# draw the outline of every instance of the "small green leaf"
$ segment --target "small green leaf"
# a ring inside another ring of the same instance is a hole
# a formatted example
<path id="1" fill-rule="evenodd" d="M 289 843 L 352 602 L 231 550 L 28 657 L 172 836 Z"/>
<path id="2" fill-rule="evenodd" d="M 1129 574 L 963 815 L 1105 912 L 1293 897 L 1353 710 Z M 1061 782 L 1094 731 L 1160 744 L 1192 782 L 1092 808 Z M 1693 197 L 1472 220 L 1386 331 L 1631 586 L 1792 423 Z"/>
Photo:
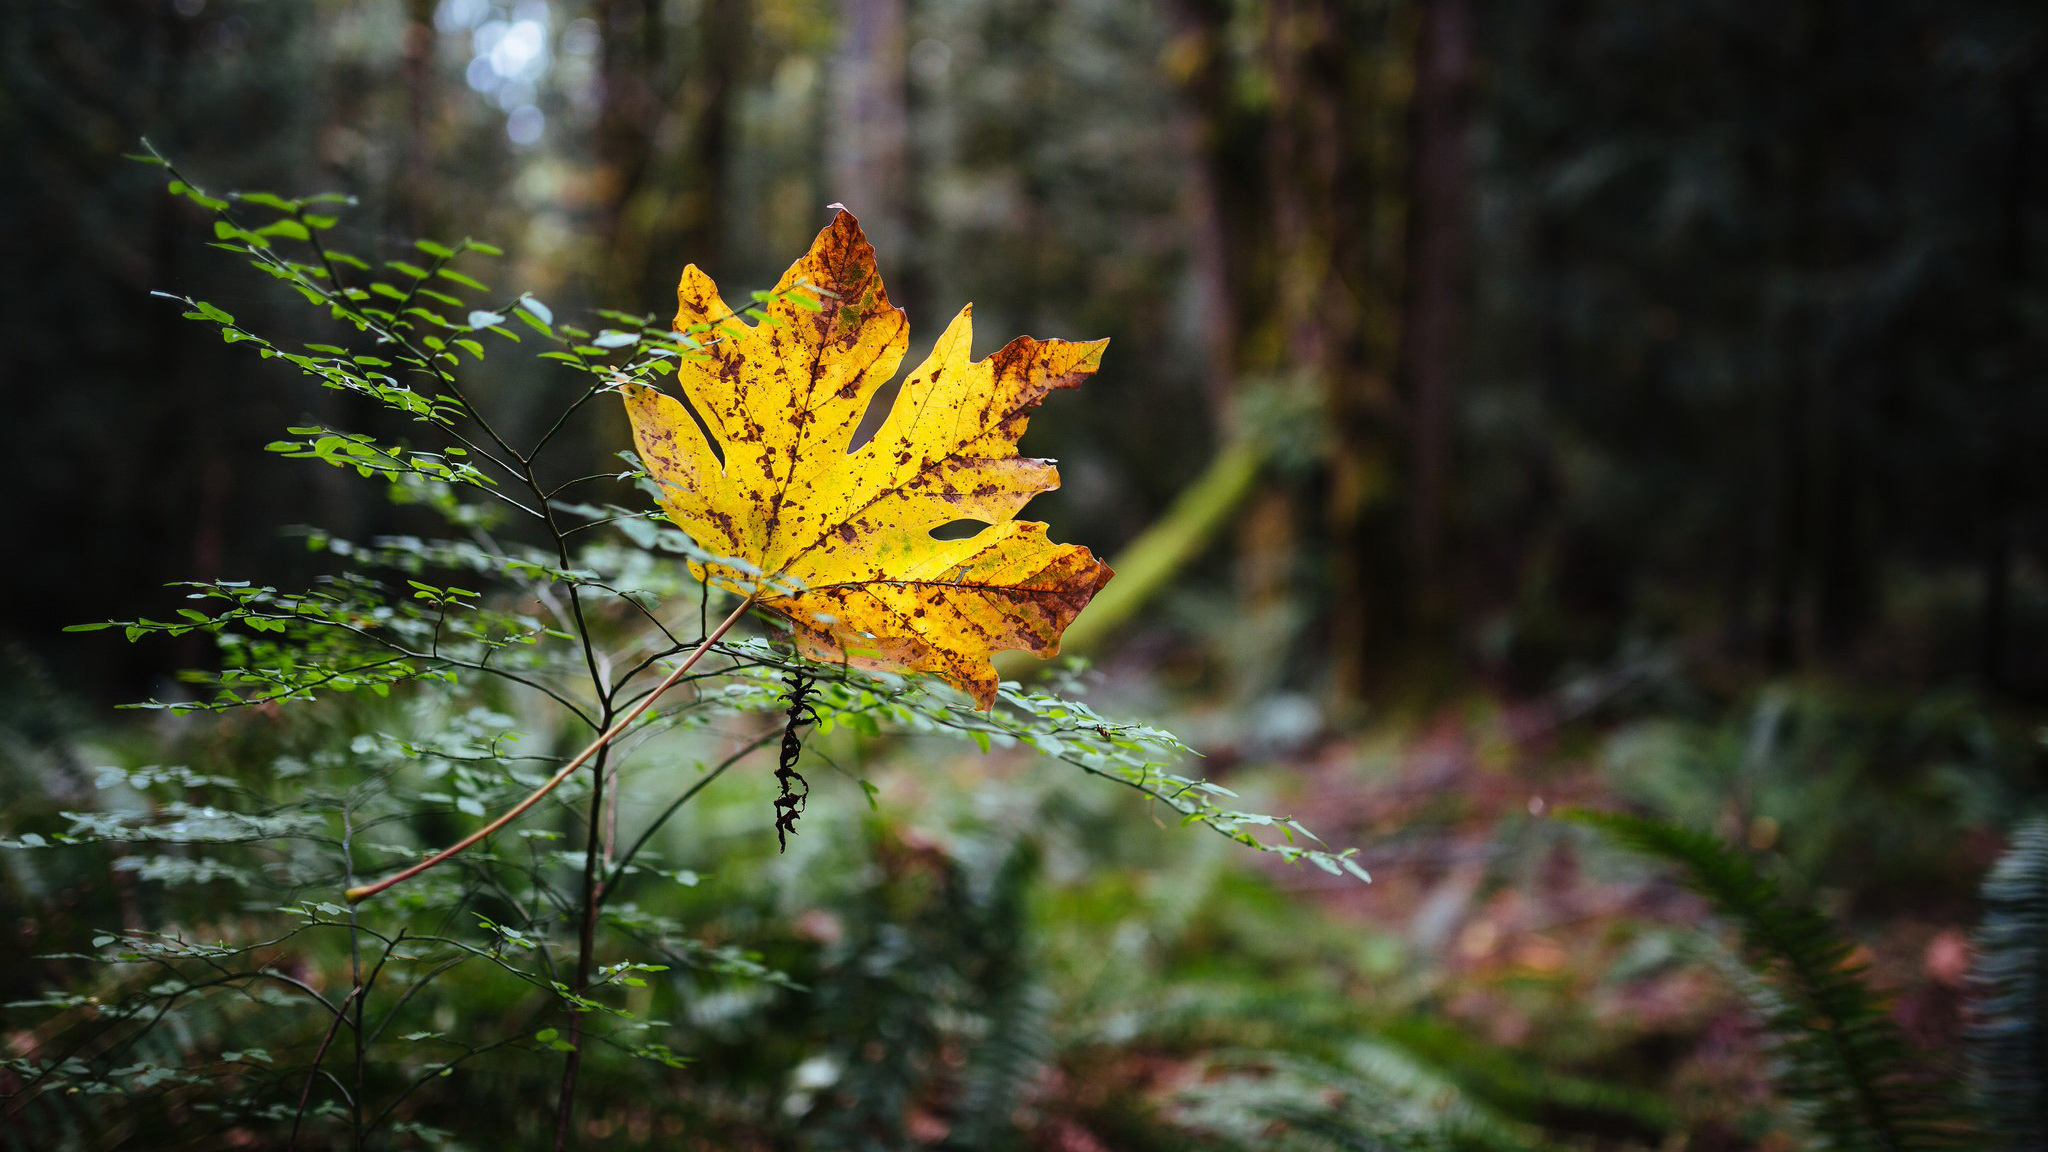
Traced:
<path id="1" fill-rule="evenodd" d="M 175 195 L 182 195 L 203 207 L 217 211 L 228 206 L 225 200 L 209 196 L 183 181 L 173 179 L 168 186 L 168 191 Z"/>
<path id="2" fill-rule="evenodd" d="M 231 194 L 236 198 L 248 203 L 256 204 L 286 212 L 294 212 L 300 207 L 299 202 L 286 199 L 271 193 L 260 192 L 240 192 Z"/>

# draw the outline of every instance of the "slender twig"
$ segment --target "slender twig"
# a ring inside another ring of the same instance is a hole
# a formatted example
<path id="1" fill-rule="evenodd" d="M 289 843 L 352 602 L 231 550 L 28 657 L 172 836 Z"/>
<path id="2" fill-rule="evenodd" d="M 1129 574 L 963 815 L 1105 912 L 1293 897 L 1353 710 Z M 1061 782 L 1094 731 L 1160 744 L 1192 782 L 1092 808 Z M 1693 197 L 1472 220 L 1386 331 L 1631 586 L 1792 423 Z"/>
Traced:
<path id="1" fill-rule="evenodd" d="M 654 614 L 648 606 L 641 603 L 629 592 L 601 580 L 587 579 L 583 583 L 607 592 L 631 606 L 664 635 L 673 647 L 656 654 L 652 659 L 662 658 L 688 647 L 686 643 L 679 641 L 672 631 Z M 643 669 L 648 665 L 644 661 L 638 668 Z M 625 679 L 631 679 L 631 673 Z"/>
<path id="2" fill-rule="evenodd" d="M 442 962 L 423 976 L 416 979 L 386 1012 L 382 1020 L 370 1029 L 369 1040 L 374 1043 L 408 1003 L 420 992 L 426 989 L 443 974 L 473 958 L 467 955 L 459 955 Z"/>
<path id="3" fill-rule="evenodd" d="M 679 642 L 648 655 L 619 677 L 612 687 L 614 693 L 623 691 L 624 687 L 648 668 L 662 660 L 672 657 L 690 645 Z"/>
<path id="4" fill-rule="evenodd" d="M 572 415 L 587 402 L 604 391 L 603 386 L 593 386 L 588 389 L 567 407 L 538 439 L 528 454 L 529 459 L 537 456 L 566 424 Z M 586 371 L 594 371 L 586 364 L 582 365 Z"/>
<path id="5" fill-rule="evenodd" d="M 730 678 L 740 672 L 758 668 L 771 668 L 780 666 L 771 662 L 761 661 L 742 661 L 733 656 L 734 663 L 729 667 L 688 676 L 683 679 L 690 682 L 707 679 L 723 679 Z M 646 694 L 626 696 L 622 703 L 630 703 L 642 699 Z M 730 651 L 720 651 L 721 655 L 732 656 Z M 681 706 L 687 708 L 696 706 L 696 702 Z"/>
<path id="6" fill-rule="evenodd" d="M 354 1088 L 349 1094 L 352 1146 L 355 1152 L 362 1152 L 365 1140 L 364 1115 L 364 1097 L 368 1073 L 368 1040 L 364 1032 L 364 1003 L 368 986 L 363 974 L 361 930 L 356 909 L 351 905 L 346 916 L 350 945 L 351 1000 L 354 1006 L 352 1033 Z M 340 849 L 346 874 L 351 881 L 356 874 L 353 855 L 354 821 L 354 804 L 351 800 L 342 807 L 342 836 Z M 393 941 L 386 941 L 386 958 L 395 945 Z M 348 1005 L 343 1004 L 337 1015 L 347 1015 Z"/>
<path id="7" fill-rule="evenodd" d="M 679 796 L 653 821 L 646 827 L 632 845 L 617 858 L 599 896 L 600 904 L 611 891 L 632 861 L 659 829 L 683 806 L 704 788 L 746 756 L 780 736 L 782 730 L 779 726 L 750 741 L 727 757 Z"/>
<path id="8" fill-rule="evenodd" d="M 310 245 L 326 271 L 332 286 L 324 285 L 265 247 L 249 247 L 250 255 L 321 298 L 333 309 L 381 338 L 404 349 L 419 368 L 447 389 L 464 411 L 499 449 L 520 467 L 507 462 L 450 426 L 447 431 L 480 458 L 489 461 L 511 475 L 519 477 L 524 469 L 530 481 L 530 460 L 509 443 L 471 403 L 453 374 L 415 344 L 404 331 L 410 324 L 400 318 L 400 309 L 390 310 L 391 322 L 381 322 L 356 305 L 349 296 L 318 229 L 308 229 Z M 145 140 L 145 146 L 170 174 L 196 190 L 198 186 Z M 230 207 L 223 205 L 214 212 L 233 227 L 241 227 Z M 515 503 L 530 514 L 538 514 Z M 442 257 L 437 268 L 448 259 Z"/>
<path id="9" fill-rule="evenodd" d="M 620 514 L 591 520 L 584 523 L 575 525 L 565 530 L 564 536 L 572 535 L 581 532 L 624 520 L 638 517 L 625 514 Z"/>
<path id="10" fill-rule="evenodd" d="M 323 1037 L 313 1057 L 294 1115 L 287 1143 L 287 1152 L 294 1152 L 304 1116 L 308 1107 L 313 1088 L 320 1075 L 322 1063 L 346 1016 L 345 1011 L 350 1001 L 354 1000 L 362 988 L 351 989 Z"/>
<path id="11" fill-rule="evenodd" d="M 508 670 L 440 653 L 418 651 L 363 627 L 337 620 L 288 612 L 265 613 L 249 612 L 242 618 L 290 621 L 335 628 L 380 645 L 397 654 L 395 658 L 338 670 L 329 675 L 305 683 L 301 688 L 310 689 L 338 677 L 407 659 L 434 662 L 449 667 L 469 669 L 494 676 L 544 694 L 593 729 L 601 729 L 601 725 L 572 700 L 541 682 Z M 247 704 L 260 704 L 275 699 L 289 698 L 289 692 L 246 700 Z"/>
<path id="12" fill-rule="evenodd" d="M 62 1057 L 45 1062 L 34 1074 L 23 1077 L 13 1087 L 0 1118 L 12 1118 L 30 1106 L 33 1100 L 31 1093 L 45 1079 L 61 1070 L 99 1040 L 111 1036 L 118 1027 L 142 1016 L 155 1004 L 154 1016 L 134 1032 L 99 1052 L 95 1058 L 104 1059 L 132 1044 L 154 1029 L 185 996 L 247 978 L 277 975 L 267 970 L 224 974 L 214 979 L 190 983 L 166 995 L 145 998 L 126 1012 L 119 1006 L 102 1007 L 98 1014 L 106 1025 L 71 1047 Z M 323 996 L 297 981 L 288 981 L 311 995 L 332 1013 L 335 1009 Z M 151 962 L 175 974 L 175 969 L 162 957 L 153 957 Z M 37 1041 L 38 1050 L 47 1041 Z"/>
<path id="13" fill-rule="evenodd" d="M 422 1086 L 437 1078 L 445 1075 L 463 1063 L 477 1057 L 517 1043 L 524 1039 L 525 1032 L 523 1028 L 510 1036 L 487 1045 L 467 1050 L 454 1058 L 431 1067 L 417 1077 L 395 1095 L 393 1099 L 368 1123 L 368 1131 L 373 1132 L 385 1123 L 401 1104 Z"/>
<path id="14" fill-rule="evenodd" d="M 659 695 L 691 669 L 754 603 L 750 595 L 648 696 L 598 736 L 592 743 L 536 790 L 495 820 L 453 845 L 381 881 L 349 889 L 344 895 L 350 904 L 358 903 L 441 863 L 497 831 L 545 798 L 645 712 Z"/>
<path id="15" fill-rule="evenodd" d="M 599 750 L 594 766 L 594 788 L 587 823 L 576 971 L 572 988 L 574 996 L 583 997 L 588 991 L 592 966 L 594 962 L 596 928 L 602 895 L 600 865 L 608 749 Z M 570 1147 L 576 1089 L 580 1071 L 583 1039 L 583 1012 L 573 1011 L 568 1022 L 568 1045 L 559 1084 L 555 1140 L 555 1152 L 565 1152 Z"/>
<path id="16" fill-rule="evenodd" d="M 553 500 L 564 490 L 575 485 L 599 480 L 616 481 L 616 472 L 607 472 L 582 476 L 562 482 L 549 489 L 546 494 L 549 500 Z"/>

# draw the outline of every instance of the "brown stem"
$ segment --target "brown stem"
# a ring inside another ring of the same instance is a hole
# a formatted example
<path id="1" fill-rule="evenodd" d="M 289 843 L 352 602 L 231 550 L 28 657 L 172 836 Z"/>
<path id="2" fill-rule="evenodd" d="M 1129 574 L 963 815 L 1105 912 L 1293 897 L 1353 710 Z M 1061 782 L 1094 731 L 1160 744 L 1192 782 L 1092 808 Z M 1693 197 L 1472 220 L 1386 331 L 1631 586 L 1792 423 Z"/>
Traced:
<path id="1" fill-rule="evenodd" d="M 295 1152 L 299 1133 L 322 1063 L 346 1017 L 348 1006 L 363 990 L 358 984 L 334 1011 L 334 1018 L 315 1053 L 294 1116 L 287 1144 L 287 1152 Z"/>
<path id="2" fill-rule="evenodd" d="M 573 992 L 578 998 L 587 993 L 594 956 L 595 932 L 599 911 L 601 885 L 598 880 L 599 833 L 602 816 L 601 797 L 594 795 L 590 813 L 583 881 L 582 914 L 578 932 L 578 960 Z M 569 1013 L 568 1048 L 560 1082 L 556 1121 L 555 1152 L 567 1152 L 573 1140 L 573 1112 L 581 1058 L 583 1013 L 580 1009 Z M 604 787 L 606 753 L 599 752 L 595 768 L 596 789 Z"/>
<path id="3" fill-rule="evenodd" d="M 380 881 L 347 889 L 345 899 L 352 904 L 358 903 L 443 862 L 497 831 L 542 800 L 635 721 L 670 687 L 693 667 L 755 602 L 751 594 L 706 637 L 696 649 L 635 707 L 605 730 L 588 746 L 541 786 L 495 820 L 454 844 Z"/>

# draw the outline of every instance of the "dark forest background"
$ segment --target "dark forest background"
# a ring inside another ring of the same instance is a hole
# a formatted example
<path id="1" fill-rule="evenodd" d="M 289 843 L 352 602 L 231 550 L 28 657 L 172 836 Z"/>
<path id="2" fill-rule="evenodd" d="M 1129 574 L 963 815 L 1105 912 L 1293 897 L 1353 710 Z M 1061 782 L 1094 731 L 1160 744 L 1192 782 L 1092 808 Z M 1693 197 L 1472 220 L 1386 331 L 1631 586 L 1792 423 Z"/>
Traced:
<path id="1" fill-rule="evenodd" d="M 192 653 L 59 641 L 57 627 L 134 606 L 140 588 L 184 576 L 282 577 L 300 561 L 273 526 L 313 519 L 362 533 L 390 514 L 368 490 L 261 453 L 274 428 L 332 401 L 186 323 L 152 289 L 200 295 L 284 327 L 303 321 L 204 245 L 206 222 L 123 156 L 144 136 L 213 186 L 354 193 L 366 247 L 469 234 L 509 246 L 513 278 L 565 309 L 663 310 L 686 261 L 733 285 L 766 286 L 838 200 L 860 212 L 919 331 L 973 299 L 986 331 L 1115 339 L 1101 380 L 1039 418 L 1035 448 L 1065 461 L 1066 489 L 1038 505 L 1061 533 L 1110 554 L 1146 527 L 1233 437 L 1263 437 L 1272 466 L 1144 629 L 1244 694 L 1305 690 L 1341 717 L 1350 703 L 1480 681 L 1523 693 L 1649 645 L 1733 677 L 1812 670 L 1906 690 L 1968 684 L 2023 702 L 2048 695 L 2044 337 L 2043 21 L 2027 3 L 1289 1 L 1281 3 L 943 0 L 270 3 L 69 1 L 11 6 L 0 111 L 6 288 L 6 642 L 90 698 L 124 699 Z M 585 430 L 593 460 L 625 442 L 616 421 Z M 494 382 L 508 398 L 548 387 L 537 377 Z"/>

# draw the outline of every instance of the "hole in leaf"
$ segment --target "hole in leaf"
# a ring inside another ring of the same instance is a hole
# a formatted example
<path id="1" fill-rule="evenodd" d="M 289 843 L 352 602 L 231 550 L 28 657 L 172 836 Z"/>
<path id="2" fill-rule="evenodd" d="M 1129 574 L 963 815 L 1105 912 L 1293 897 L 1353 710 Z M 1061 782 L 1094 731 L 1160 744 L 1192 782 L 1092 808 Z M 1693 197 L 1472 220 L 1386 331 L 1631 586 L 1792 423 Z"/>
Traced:
<path id="1" fill-rule="evenodd" d="M 849 443 L 849 452 L 857 451 L 868 443 L 878 432 L 892 410 L 903 384 L 900 378 L 884 384 L 871 399 Z"/>
<path id="2" fill-rule="evenodd" d="M 870 401 L 850 440 L 849 451 L 858 451 L 874 438 L 893 411 L 900 394 L 913 375 L 918 374 L 920 367 L 926 365 L 939 333 L 922 334 L 913 332 L 913 340 L 903 361 L 904 366 L 878 389 Z"/>
<path id="3" fill-rule="evenodd" d="M 725 452 L 723 444 L 712 432 L 708 424 L 687 396 L 678 389 L 671 389 L 670 394 L 676 397 L 694 422 L 722 468 L 725 461 Z"/>
<path id="4" fill-rule="evenodd" d="M 959 519 L 937 526 L 929 532 L 934 539 L 945 540 L 955 540 L 966 539 L 978 534 L 990 525 L 986 521 L 972 519 Z"/>

